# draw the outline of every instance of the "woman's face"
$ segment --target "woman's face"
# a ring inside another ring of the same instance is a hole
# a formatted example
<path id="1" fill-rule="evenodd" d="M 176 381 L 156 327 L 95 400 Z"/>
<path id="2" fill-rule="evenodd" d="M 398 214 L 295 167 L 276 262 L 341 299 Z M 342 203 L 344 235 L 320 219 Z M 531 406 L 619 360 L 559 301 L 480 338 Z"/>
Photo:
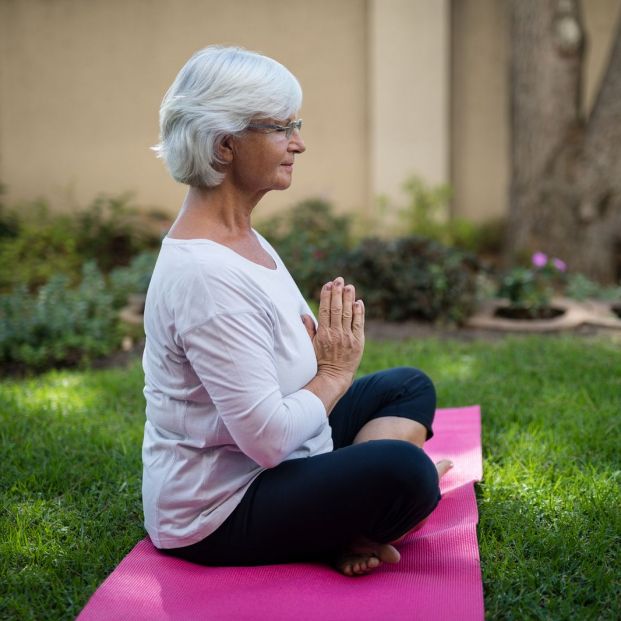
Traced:
<path id="1" fill-rule="evenodd" d="M 303 153 L 306 149 L 303 140 L 298 130 L 294 130 L 290 137 L 286 137 L 285 132 L 258 131 L 247 131 L 235 138 L 233 159 L 230 165 L 231 180 L 239 187 L 247 191 L 264 193 L 271 190 L 285 190 L 291 185 L 295 155 Z M 291 117 L 287 119 L 255 119 L 252 123 L 286 126 L 296 118 Z"/>

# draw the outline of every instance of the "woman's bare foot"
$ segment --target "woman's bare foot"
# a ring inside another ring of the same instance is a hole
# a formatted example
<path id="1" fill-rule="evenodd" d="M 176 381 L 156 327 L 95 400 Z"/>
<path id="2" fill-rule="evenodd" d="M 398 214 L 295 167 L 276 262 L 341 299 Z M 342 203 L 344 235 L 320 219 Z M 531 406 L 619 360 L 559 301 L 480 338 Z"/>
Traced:
<path id="1" fill-rule="evenodd" d="M 355 544 L 348 550 L 339 556 L 335 562 L 336 568 L 347 576 L 356 576 L 366 574 L 378 567 L 384 562 L 393 563 L 398 563 L 400 559 L 400 554 L 396 548 L 390 544 L 379 544 L 367 541 L 359 544 Z M 435 463 L 438 473 L 438 477 L 442 478 L 454 465 L 452 461 L 445 459 Z M 426 520 L 423 520 L 411 530 L 417 530 L 423 526 Z M 405 535 L 393 543 L 401 541 L 406 535 Z"/>
<path id="2" fill-rule="evenodd" d="M 335 563 L 336 568 L 345 575 L 350 577 L 366 574 L 380 566 L 383 562 L 392 563 L 398 563 L 400 559 L 400 555 L 396 548 L 390 544 L 381 544 L 369 542 L 355 544 L 348 550 L 339 556 Z"/>
<path id="3" fill-rule="evenodd" d="M 454 466 L 453 462 L 447 459 L 443 459 L 436 463 L 435 465 L 438 472 L 438 477 L 441 478 Z"/>

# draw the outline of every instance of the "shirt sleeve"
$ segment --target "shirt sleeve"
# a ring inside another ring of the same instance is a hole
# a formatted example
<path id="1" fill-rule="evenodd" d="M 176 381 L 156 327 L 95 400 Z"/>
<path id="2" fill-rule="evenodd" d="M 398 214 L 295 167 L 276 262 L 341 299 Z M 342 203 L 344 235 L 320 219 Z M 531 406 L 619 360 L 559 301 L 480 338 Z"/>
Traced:
<path id="1" fill-rule="evenodd" d="M 188 360 L 207 391 L 232 438 L 242 451 L 261 466 L 269 468 L 278 464 L 305 442 L 319 433 L 325 423 L 326 411 L 322 401 L 310 391 L 302 389 L 283 397 L 279 384 L 274 357 L 274 340 L 272 326 L 266 312 L 259 310 L 218 314 L 182 335 L 183 346 Z"/>

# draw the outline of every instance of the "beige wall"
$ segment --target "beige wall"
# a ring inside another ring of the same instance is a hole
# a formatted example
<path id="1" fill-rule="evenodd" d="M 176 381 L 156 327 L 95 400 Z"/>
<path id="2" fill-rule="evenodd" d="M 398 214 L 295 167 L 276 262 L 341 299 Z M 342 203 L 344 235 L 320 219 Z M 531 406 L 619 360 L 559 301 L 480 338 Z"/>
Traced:
<path id="1" fill-rule="evenodd" d="M 508 180 L 508 151 L 509 147 L 508 102 L 506 87 L 508 27 L 504 3 L 497 0 L 458 0 L 453 2 L 452 19 L 451 80 L 452 85 L 451 104 L 451 179 L 454 191 L 453 213 L 465 217 L 489 218 L 504 213 Z"/>
<path id="2" fill-rule="evenodd" d="M 384 195 L 398 203 L 405 198 L 400 189 L 406 179 L 415 174 L 434 184 L 448 182 L 449 122 L 449 0 L 374 0 L 369 3 L 369 55 L 370 150 L 371 188 L 373 195 Z"/>
<path id="3" fill-rule="evenodd" d="M 195 50 L 212 43 L 237 44 L 269 54 L 284 63 L 299 77 L 304 89 L 304 136 L 309 150 L 299 160 L 291 190 L 266 196 L 258 213 L 267 214 L 306 197 L 321 195 L 331 200 L 341 210 L 373 214 L 378 193 L 399 200 L 401 183 L 414 172 L 433 184 L 449 179 L 455 190 L 453 213 L 480 219 L 504 214 L 508 181 L 507 24 L 502 0 L 137 0 L 0 0 L 0 180 L 8 185 L 8 202 L 45 197 L 56 207 L 84 205 L 102 191 L 112 195 L 133 190 L 138 203 L 176 211 L 186 189 L 173 182 L 148 148 L 158 141 L 157 114 L 161 98 L 180 67 Z M 592 100 L 603 71 L 621 0 L 584 0 L 585 20 L 590 40 L 585 87 L 588 102 Z"/>
<path id="4" fill-rule="evenodd" d="M 324 195 L 345 211 L 365 207 L 368 198 L 366 120 L 366 2 L 359 0 L 238 0 L 231 2 L 204 0 L 0 0 L 0 177 L 8 186 L 10 201 L 42 196 L 51 199 L 56 207 L 67 203 L 68 198 L 83 205 L 99 192 L 114 193 L 133 190 L 140 204 L 153 204 L 176 211 L 185 189 L 169 179 L 161 162 L 148 150 L 158 139 L 157 116 L 160 99 L 181 66 L 194 51 L 211 43 L 237 44 L 269 54 L 284 63 L 298 76 L 306 93 L 302 114 L 308 151 L 300 160 L 292 189 L 284 193 L 272 193 L 264 198 L 263 213 L 309 195 Z"/>

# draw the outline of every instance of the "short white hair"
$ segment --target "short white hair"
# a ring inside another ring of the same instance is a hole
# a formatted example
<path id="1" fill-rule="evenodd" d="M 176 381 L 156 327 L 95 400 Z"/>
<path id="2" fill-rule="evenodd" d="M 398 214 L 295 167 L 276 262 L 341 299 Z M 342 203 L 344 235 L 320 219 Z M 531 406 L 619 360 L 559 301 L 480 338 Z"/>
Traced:
<path id="1" fill-rule="evenodd" d="M 224 164 L 218 157 L 218 146 L 225 137 L 243 132 L 253 118 L 287 119 L 301 110 L 302 92 L 299 82 L 284 66 L 269 57 L 237 47 L 210 46 L 195 53 L 182 68 L 165 95 L 160 108 L 160 143 L 152 149 L 164 160 L 171 175 L 178 182 L 197 187 L 215 187 L 222 182 L 225 174 L 216 168 Z"/>

